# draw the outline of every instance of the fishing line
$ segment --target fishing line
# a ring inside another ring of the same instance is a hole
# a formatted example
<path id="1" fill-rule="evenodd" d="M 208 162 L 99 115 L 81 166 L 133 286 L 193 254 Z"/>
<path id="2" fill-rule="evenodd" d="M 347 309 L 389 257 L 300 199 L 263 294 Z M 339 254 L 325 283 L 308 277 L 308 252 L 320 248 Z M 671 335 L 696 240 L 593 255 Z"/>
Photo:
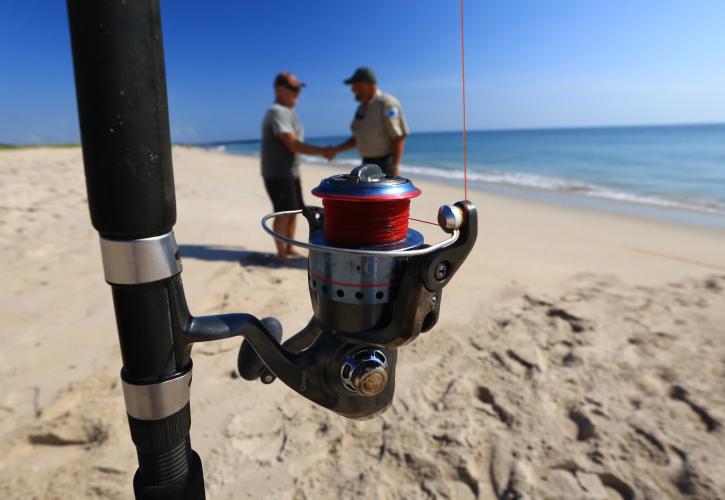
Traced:
<path id="1" fill-rule="evenodd" d="M 323 206 L 325 210 L 324 228 L 325 236 L 328 242 L 347 247 L 357 247 L 393 243 L 405 239 L 408 231 L 408 222 L 410 199 L 383 201 L 370 201 L 323 199 Z"/>
<path id="2" fill-rule="evenodd" d="M 411 198 L 420 195 L 420 191 L 407 179 L 385 175 L 378 165 L 364 165 L 354 169 L 351 173 L 336 176 L 323 180 L 319 186 L 312 190 L 312 194 L 322 199 L 324 214 L 323 226 L 325 238 L 328 243 L 349 248 L 354 248 L 383 245 L 405 241 L 408 235 L 408 225 Z"/>
<path id="3" fill-rule="evenodd" d="M 460 12 L 460 43 L 461 65 L 461 71 L 462 125 L 463 164 L 464 182 L 464 200 L 468 202 L 467 185 L 467 110 L 465 84 L 465 65 L 464 22 L 464 1 L 460 0 L 459 8 Z M 437 223 L 410 217 L 409 220 L 435 225 Z"/>
<path id="4" fill-rule="evenodd" d="M 464 200 L 468 202 L 467 189 L 467 143 L 466 120 L 466 105 L 465 82 L 465 61 L 464 38 L 464 11 L 463 0 L 460 0 L 460 34 L 461 56 L 461 70 L 462 102 L 462 125 L 463 147 L 464 179 Z"/>
<path id="5" fill-rule="evenodd" d="M 428 224 L 436 226 L 439 226 L 439 224 L 433 222 L 415 218 L 411 217 L 409 217 L 409 220 L 411 220 Z"/>

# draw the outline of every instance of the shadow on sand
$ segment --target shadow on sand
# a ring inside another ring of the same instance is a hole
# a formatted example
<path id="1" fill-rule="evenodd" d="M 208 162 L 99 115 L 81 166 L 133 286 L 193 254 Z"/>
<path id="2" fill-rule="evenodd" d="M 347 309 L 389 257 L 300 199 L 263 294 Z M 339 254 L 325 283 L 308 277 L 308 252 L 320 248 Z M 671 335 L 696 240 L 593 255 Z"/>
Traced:
<path id="1" fill-rule="evenodd" d="M 291 259 L 283 264 L 277 258 L 276 254 L 261 252 L 247 251 L 241 248 L 223 246 L 205 245 L 191 245 L 179 245 L 179 250 L 182 258 L 189 258 L 212 261 L 224 261 L 237 262 L 244 267 L 262 267 L 278 269 L 283 268 L 307 269 L 307 258 L 297 258 Z"/>

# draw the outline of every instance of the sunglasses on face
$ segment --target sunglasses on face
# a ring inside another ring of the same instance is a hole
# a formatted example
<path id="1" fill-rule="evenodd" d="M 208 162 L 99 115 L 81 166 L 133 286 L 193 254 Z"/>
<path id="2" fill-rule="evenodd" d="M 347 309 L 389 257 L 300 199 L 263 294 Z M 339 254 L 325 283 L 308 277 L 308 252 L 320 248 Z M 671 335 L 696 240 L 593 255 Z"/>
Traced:
<path id="1" fill-rule="evenodd" d="M 301 92 L 301 88 L 292 86 L 293 85 L 284 84 L 283 87 L 293 92 L 298 94 Z"/>

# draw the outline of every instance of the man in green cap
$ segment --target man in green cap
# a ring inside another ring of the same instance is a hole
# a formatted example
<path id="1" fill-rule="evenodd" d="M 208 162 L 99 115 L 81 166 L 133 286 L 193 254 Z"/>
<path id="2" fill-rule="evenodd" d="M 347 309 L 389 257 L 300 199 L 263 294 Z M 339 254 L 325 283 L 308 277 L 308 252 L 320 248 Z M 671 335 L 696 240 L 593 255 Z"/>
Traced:
<path id="1" fill-rule="evenodd" d="M 356 100 L 360 102 L 351 125 L 352 135 L 347 141 L 333 148 L 334 154 L 357 147 L 364 163 L 376 164 L 380 166 L 386 174 L 397 176 L 399 167 L 403 152 L 405 139 L 409 132 L 399 101 L 391 95 L 383 93 L 377 86 L 377 80 L 373 71 L 366 67 L 359 67 L 350 78 L 344 81 L 345 85 L 350 85 Z"/>

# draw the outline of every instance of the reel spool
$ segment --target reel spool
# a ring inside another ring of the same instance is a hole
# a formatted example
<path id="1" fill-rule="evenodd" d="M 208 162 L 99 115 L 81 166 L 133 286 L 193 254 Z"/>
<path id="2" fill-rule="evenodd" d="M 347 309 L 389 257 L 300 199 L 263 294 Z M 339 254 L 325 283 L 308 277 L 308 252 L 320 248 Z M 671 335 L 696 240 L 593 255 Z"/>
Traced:
<path id="1" fill-rule="evenodd" d="M 325 238 L 331 245 L 352 248 L 400 243 L 408 237 L 408 221 L 410 201 L 421 193 L 409 180 L 401 177 L 385 175 L 378 165 L 361 165 L 348 174 L 338 175 L 324 179 L 318 187 L 312 190 L 312 194 L 322 199 L 325 212 L 324 229 Z"/>

